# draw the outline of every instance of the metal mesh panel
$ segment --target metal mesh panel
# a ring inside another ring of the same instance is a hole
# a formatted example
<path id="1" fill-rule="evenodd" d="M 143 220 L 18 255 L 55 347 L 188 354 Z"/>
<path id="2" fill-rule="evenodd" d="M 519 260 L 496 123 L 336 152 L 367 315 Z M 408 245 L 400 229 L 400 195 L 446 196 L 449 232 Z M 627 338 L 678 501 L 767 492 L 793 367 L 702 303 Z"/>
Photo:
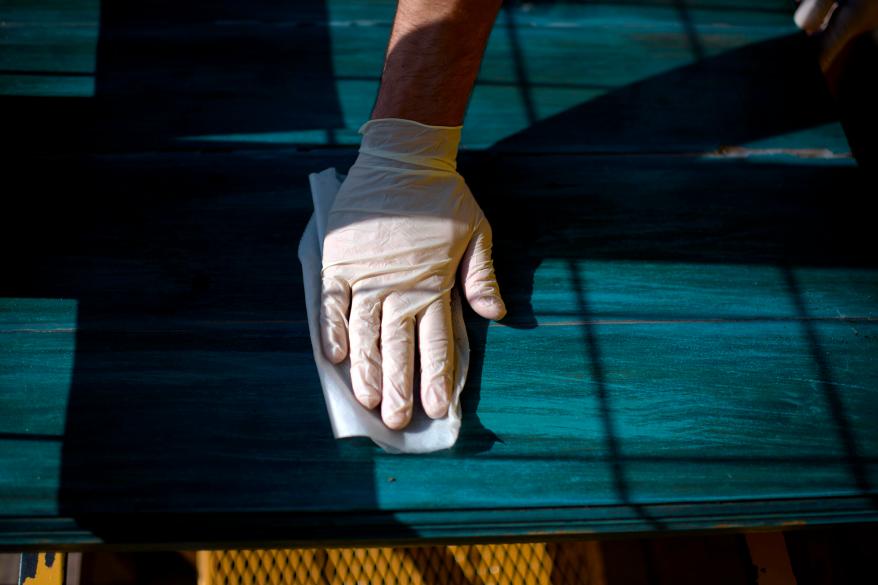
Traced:
<path id="1" fill-rule="evenodd" d="M 444 584 L 482 584 L 545 585 L 603 583 L 603 571 L 598 544 L 589 542 L 438 546 L 423 547 L 212 551 L 199 553 L 199 585 L 250 585 L 317 584 L 323 585 L 373 583 L 399 585 Z"/>

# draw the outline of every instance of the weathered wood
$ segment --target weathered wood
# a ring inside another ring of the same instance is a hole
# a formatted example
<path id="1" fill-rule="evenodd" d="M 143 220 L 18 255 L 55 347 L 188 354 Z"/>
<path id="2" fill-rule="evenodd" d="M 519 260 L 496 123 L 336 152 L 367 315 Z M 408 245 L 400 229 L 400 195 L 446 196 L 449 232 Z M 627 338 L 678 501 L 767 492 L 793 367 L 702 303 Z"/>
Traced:
<path id="1" fill-rule="evenodd" d="M 473 359 L 465 400 L 464 432 L 456 449 L 431 456 L 391 457 L 363 440 L 332 440 L 307 337 L 296 244 L 311 210 L 306 174 L 333 165 L 343 172 L 355 158 L 355 131 L 371 104 L 393 5 L 344 2 L 242 6 L 102 5 L 97 45 L 95 3 L 38 11 L 29 3 L 6 4 L 0 89 L 5 150 L 0 236 L 4 270 L 0 285 L 0 547 L 117 543 L 212 545 L 520 538 L 874 521 L 878 454 L 875 302 L 878 288 L 870 198 L 801 36 L 793 36 L 785 3 L 706 1 L 514 5 L 499 17 L 469 114 L 460 168 L 494 226 L 498 272 L 511 315 L 499 326 L 469 316 Z M 96 47 L 94 94 L 76 97 L 73 85 Z M 12 95 L 24 70 L 42 89 Z"/>
<path id="2" fill-rule="evenodd" d="M 258 538 L 262 510 L 279 514 L 265 539 L 297 539 L 308 533 L 327 539 L 487 536 L 696 528 L 870 519 L 878 447 L 874 307 L 878 276 L 856 217 L 868 222 L 854 184 L 859 171 L 849 166 L 758 165 L 732 160 L 636 159 L 559 156 L 535 160 L 466 155 L 461 163 L 495 224 L 501 284 L 512 308 L 507 326 L 470 321 L 475 358 L 467 392 L 465 430 L 456 450 L 427 457 L 391 457 L 362 441 L 333 442 L 310 356 L 294 245 L 310 206 L 304 176 L 330 163 L 344 169 L 352 154 L 167 154 L 50 160 L 54 173 L 34 176 L 6 233 L 19 252 L 3 285 L 3 407 L 0 414 L 7 542 L 21 543 L 13 518 L 76 518 L 84 531 L 49 533 L 54 541 L 149 540 L 154 513 L 235 513 L 223 538 Z M 179 540 L 204 540 L 217 526 L 193 523 Z M 848 196 L 830 201 L 817 197 L 830 183 Z M 129 514 L 130 533 L 100 514 Z M 31 232 L 25 219 L 39 216 L 42 230 Z M 63 190 L 66 183 L 83 189 L 74 200 Z M 841 200 L 848 206 L 843 219 L 833 215 Z"/>
<path id="3" fill-rule="evenodd" d="M 307 1 L 292 3 L 197 3 L 185 8 L 173 1 L 134 6 L 86 2 L 38 11 L 25 2 L 0 9 L 7 24 L 0 40 L 0 113 L 7 145 L 53 151 L 75 149 L 111 151 L 151 148 L 223 148 L 358 144 L 357 128 L 368 118 L 376 93 L 395 3 Z M 503 142 L 507 149 L 534 151 L 701 152 L 729 146 L 848 152 L 844 136 L 833 115 L 807 41 L 794 27 L 786 1 L 745 5 L 729 2 L 665 2 L 593 4 L 559 3 L 510 4 L 497 18 L 464 125 L 464 148 L 485 148 L 529 128 L 526 138 Z M 540 133 L 529 127 L 541 120 L 556 121 Z"/>

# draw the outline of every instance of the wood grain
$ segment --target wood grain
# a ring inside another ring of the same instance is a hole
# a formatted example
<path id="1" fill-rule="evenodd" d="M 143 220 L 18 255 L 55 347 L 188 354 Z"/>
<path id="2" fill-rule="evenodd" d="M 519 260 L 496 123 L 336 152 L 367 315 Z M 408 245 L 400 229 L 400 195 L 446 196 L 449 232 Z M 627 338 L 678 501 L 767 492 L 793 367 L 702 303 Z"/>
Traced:
<path id="1" fill-rule="evenodd" d="M 704 1 L 656 2 L 514 4 L 500 14 L 469 114 L 460 168 L 494 226 L 497 269 L 510 314 L 498 325 L 468 315 L 473 361 L 464 400 L 464 431 L 455 449 L 429 456 L 389 457 L 365 440 L 333 441 L 311 355 L 296 246 L 311 209 L 306 175 L 333 165 L 344 173 L 355 157 L 356 128 L 374 96 L 374 80 L 364 79 L 380 59 L 392 3 L 312 2 L 295 9 L 254 2 L 234 9 L 157 3 L 148 7 L 5 3 L 0 102 L 5 131 L 0 246 L 4 253 L 0 293 L 0 547 L 213 546 L 547 538 L 578 535 L 780 527 L 876 520 L 878 291 L 870 189 L 853 160 L 803 38 L 793 34 L 785 3 Z M 94 94 L 75 95 L 76 71 L 87 72 L 88 50 L 95 50 Z M 23 75 L 49 85 L 22 93 L 11 79 Z"/>

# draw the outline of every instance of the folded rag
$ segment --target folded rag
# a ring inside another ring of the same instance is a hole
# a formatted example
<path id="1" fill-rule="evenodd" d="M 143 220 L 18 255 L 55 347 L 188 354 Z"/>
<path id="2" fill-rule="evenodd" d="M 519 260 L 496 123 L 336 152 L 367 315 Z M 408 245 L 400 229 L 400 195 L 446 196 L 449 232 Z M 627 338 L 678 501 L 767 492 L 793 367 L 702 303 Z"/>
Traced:
<path id="1" fill-rule="evenodd" d="M 457 440 L 461 423 L 460 395 L 466 378 L 469 362 L 469 348 L 460 296 L 455 288 L 452 292 L 451 301 L 453 334 L 455 353 L 454 388 L 447 416 L 440 419 L 431 419 L 424 412 L 418 401 L 419 391 L 414 391 L 415 405 L 411 423 L 401 431 L 393 431 L 385 426 L 377 410 L 368 410 L 355 399 L 351 383 L 349 358 L 335 366 L 325 358 L 321 346 L 319 323 L 321 287 L 322 247 L 329 213 L 336 195 L 345 177 L 331 167 L 319 173 L 310 173 L 309 178 L 314 210 L 299 244 L 298 254 L 302 267 L 308 323 L 313 352 L 334 436 L 338 438 L 367 436 L 389 453 L 424 453 L 450 448 Z"/>

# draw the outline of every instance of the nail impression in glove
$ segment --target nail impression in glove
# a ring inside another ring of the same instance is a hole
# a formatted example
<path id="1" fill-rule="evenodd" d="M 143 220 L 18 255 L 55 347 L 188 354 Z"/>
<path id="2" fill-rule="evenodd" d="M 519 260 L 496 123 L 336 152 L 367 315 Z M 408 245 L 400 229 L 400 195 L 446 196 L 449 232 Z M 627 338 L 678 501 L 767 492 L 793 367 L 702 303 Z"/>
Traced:
<path id="1" fill-rule="evenodd" d="M 329 215 L 322 260 L 321 335 L 323 352 L 332 363 L 340 363 L 350 354 L 352 387 L 358 401 L 369 410 L 381 405 L 381 418 L 390 429 L 403 429 L 412 418 L 416 339 L 420 357 L 420 399 L 426 414 L 434 419 L 446 416 L 453 387 L 454 359 L 450 296 L 459 268 L 464 294 L 474 311 L 487 319 L 501 319 L 506 312 L 495 278 L 491 256 L 492 235 L 489 224 L 462 177 L 456 172 L 456 159 L 462 127 L 431 126 L 408 120 L 384 118 L 367 121 L 358 131 L 363 135 L 358 155 L 338 193 Z"/>

